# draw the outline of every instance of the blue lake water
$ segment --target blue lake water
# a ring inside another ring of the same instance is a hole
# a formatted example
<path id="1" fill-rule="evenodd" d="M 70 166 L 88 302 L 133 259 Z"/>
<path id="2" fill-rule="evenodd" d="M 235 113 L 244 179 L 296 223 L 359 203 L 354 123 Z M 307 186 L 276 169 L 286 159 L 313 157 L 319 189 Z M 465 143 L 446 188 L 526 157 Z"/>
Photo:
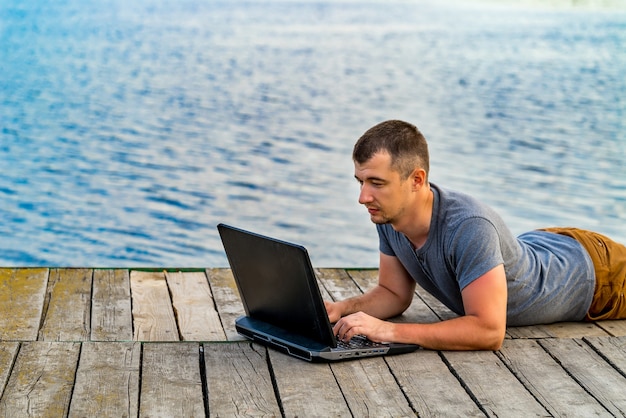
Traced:
<path id="1" fill-rule="evenodd" d="M 365 130 L 384 119 L 399 118 L 415 123 L 428 138 L 431 150 L 431 182 L 471 193 L 497 208 L 516 234 L 541 226 L 570 225 L 593 229 L 626 243 L 626 7 L 619 1 L 486 2 L 472 1 L 353 1 L 29 0 L 2 0 L 0 6 L 0 266 L 136 266 L 207 267 L 228 265 L 215 226 L 223 221 L 307 246 L 315 266 L 374 267 L 378 260 L 376 232 L 358 198 L 350 154 L 353 143 Z"/>

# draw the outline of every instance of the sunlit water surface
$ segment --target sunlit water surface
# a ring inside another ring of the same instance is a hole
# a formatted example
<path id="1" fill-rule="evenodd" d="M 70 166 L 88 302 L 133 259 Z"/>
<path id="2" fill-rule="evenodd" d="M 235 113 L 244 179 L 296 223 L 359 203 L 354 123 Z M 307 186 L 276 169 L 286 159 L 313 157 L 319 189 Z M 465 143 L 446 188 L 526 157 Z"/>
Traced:
<path id="1" fill-rule="evenodd" d="M 616 2 L 525 1 L 520 3 L 427 1 L 274 1 L 104 0 L 27 1 L 3 0 L 0 9 L 0 265 L 208 267 L 228 265 L 215 226 L 222 221 L 307 246 L 315 266 L 373 267 L 378 260 L 376 232 L 358 198 L 350 155 L 353 142 L 369 127 L 385 119 L 400 118 L 417 124 L 430 141 L 433 183 L 473 194 L 498 209 L 515 234 L 540 226 L 567 225 L 596 229 L 626 243 L 626 11 Z"/>

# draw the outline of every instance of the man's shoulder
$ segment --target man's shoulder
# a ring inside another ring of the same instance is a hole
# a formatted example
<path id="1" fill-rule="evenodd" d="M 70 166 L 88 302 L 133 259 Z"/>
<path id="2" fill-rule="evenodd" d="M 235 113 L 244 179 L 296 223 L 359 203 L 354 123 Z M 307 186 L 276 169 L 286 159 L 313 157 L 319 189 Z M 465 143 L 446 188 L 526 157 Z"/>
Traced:
<path id="1" fill-rule="evenodd" d="M 501 222 L 500 216 L 489 206 L 469 194 L 451 189 L 443 188 L 431 183 L 431 186 L 435 194 L 435 199 L 436 203 L 433 209 L 434 214 L 445 220 L 447 225 L 451 227 L 451 224 L 460 223 L 469 218 L 483 218 L 491 220 L 494 219 L 499 223 Z"/>

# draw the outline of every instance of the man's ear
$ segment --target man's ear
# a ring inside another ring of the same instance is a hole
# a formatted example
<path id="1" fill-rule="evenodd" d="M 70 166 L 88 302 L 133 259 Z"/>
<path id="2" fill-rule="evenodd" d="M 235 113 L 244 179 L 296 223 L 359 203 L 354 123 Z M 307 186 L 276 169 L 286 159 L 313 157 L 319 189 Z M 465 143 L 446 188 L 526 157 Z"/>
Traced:
<path id="1" fill-rule="evenodd" d="M 414 190 L 418 190 L 422 188 L 425 184 L 427 180 L 426 179 L 426 174 L 425 170 L 420 168 L 416 168 L 411 175 L 412 185 Z"/>

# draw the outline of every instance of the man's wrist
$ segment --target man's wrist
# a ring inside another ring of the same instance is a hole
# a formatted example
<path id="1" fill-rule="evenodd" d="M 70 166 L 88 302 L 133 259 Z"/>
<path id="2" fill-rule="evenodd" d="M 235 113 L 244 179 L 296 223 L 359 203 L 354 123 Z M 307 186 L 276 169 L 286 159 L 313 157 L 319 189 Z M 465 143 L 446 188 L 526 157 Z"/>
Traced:
<path id="1" fill-rule="evenodd" d="M 339 310 L 341 314 L 342 317 L 345 316 L 355 313 L 359 311 L 358 306 L 357 299 L 355 298 L 349 298 L 339 302 Z"/>

